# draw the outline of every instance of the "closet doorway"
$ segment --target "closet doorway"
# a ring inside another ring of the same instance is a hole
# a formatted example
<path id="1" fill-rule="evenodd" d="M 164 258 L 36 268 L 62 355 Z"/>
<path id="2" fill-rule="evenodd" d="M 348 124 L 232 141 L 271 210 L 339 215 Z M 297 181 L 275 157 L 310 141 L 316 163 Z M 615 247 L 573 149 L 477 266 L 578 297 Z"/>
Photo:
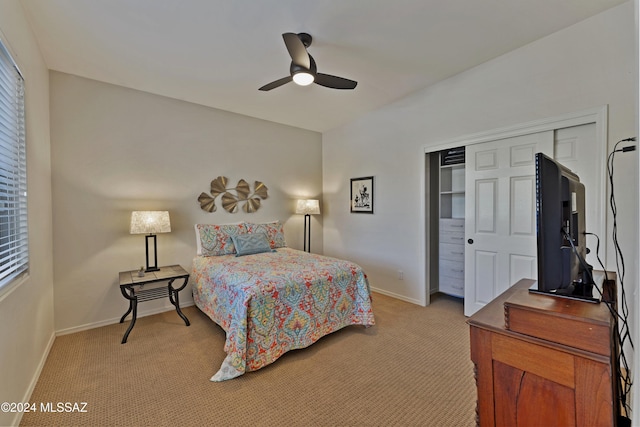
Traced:
<path id="1" fill-rule="evenodd" d="M 425 213 L 426 287 L 428 295 L 443 290 L 441 284 L 442 254 L 447 248 L 442 221 L 442 187 L 440 166 L 437 162 L 442 151 L 458 147 L 466 147 L 464 170 L 465 187 L 464 193 L 464 292 L 459 296 L 464 297 L 465 315 L 470 316 L 521 278 L 537 278 L 535 206 L 535 166 L 533 157 L 536 152 L 543 152 L 559 161 L 579 175 L 586 188 L 587 210 L 587 230 L 604 238 L 606 205 L 604 160 L 606 156 L 606 106 L 598 109 L 532 123 L 525 124 L 476 136 L 472 136 L 436 146 L 437 150 L 426 148 L 425 177 L 426 186 Z M 598 265 L 595 256 L 595 242 L 588 241 L 588 245 L 594 249 L 587 260 L 591 265 Z M 451 294 L 445 285 L 444 292 Z"/>

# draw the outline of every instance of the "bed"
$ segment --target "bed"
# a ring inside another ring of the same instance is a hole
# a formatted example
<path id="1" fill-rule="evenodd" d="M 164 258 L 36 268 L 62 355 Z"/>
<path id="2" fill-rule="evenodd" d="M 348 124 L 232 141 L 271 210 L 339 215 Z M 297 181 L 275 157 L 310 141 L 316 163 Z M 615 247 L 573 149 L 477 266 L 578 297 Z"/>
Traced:
<path id="1" fill-rule="evenodd" d="M 225 349 L 227 355 L 211 381 L 224 381 L 271 364 L 288 351 L 308 347 L 324 336 L 350 325 L 371 326 L 375 324 L 368 281 L 362 269 L 355 263 L 330 257 L 305 252 L 286 247 L 281 223 L 277 221 L 272 223 L 258 224 L 244 223 L 229 225 L 196 225 L 198 252 L 192 263 L 192 286 L 194 301 L 197 307 L 226 331 Z"/>

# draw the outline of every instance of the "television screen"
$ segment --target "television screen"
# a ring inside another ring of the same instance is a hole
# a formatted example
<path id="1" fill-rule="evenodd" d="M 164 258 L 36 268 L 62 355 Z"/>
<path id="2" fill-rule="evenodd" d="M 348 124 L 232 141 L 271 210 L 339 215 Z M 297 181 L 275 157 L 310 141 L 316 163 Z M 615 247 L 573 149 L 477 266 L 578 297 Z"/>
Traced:
<path id="1" fill-rule="evenodd" d="M 541 153 L 535 155 L 536 171 L 536 204 L 538 269 L 537 290 L 545 293 L 589 299 L 592 295 L 593 282 L 591 272 L 592 268 L 585 262 L 587 251 L 585 229 L 585 189 L 578 176 L 563 165 Z"/>

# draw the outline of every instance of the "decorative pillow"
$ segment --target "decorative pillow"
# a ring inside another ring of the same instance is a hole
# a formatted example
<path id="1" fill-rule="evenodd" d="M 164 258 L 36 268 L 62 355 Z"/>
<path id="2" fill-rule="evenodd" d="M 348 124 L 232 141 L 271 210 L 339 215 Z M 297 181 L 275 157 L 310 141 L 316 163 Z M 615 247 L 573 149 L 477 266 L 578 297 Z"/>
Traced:
<path id="1" fill-rule="evenodd" d="M 245 223 L 239 223 L 237 224 L 225 224 L 221 225 L 207 224 L 196 224 L 195 226 L 197 241 L 197 254 L 203 256 L 215 256 L 232 254 L 236 253 L 235 246 L 231 236 L 248 233 Z"/>
<path id="2" fill-rule="evenodd" d="M 267 235 L 263 232 L 256 233 L 242 234 L 231 236 L 236 249 L 236 257 L 241 256 L 266 252 L 275 252 L 275 249 L 271 248 Z"/>
<path id="3" fill-rule="evenodd" d="M 245 223 L 248 233 L 258 233 L 263 232 L 266 234 L 272 249 L 283 247 L 286 247 L 286 244 L 283 227 L 282 223 L 278 220 L 273 222 L 257 224 Z"/>

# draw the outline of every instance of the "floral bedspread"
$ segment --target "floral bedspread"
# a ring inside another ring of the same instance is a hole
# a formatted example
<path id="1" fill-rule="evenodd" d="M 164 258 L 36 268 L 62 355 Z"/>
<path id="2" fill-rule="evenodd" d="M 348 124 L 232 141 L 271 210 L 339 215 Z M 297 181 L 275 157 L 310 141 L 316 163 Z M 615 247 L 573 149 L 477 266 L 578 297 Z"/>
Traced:
<path id="1" fill-rule="evenodd" d="M 284 247 L 271 252 L 239 257 L 227 255 L 205 257 L 201 256 L 194 258 L 192 272 L 192 286 L 195 305 L 226 331 L 225 351 L 227 355 L 219 371 L 212 377 L 211 381 L 221 381 L 239 376 L 248 371 L 254 371 L 272 363 L 287 351 L 309 346 L 324 336 L 349 325 L 359 325 L 370 326 L 375 324 L 368 281 L 365 274 L 359 266 L 351 262 L 304 252 Z"/>

